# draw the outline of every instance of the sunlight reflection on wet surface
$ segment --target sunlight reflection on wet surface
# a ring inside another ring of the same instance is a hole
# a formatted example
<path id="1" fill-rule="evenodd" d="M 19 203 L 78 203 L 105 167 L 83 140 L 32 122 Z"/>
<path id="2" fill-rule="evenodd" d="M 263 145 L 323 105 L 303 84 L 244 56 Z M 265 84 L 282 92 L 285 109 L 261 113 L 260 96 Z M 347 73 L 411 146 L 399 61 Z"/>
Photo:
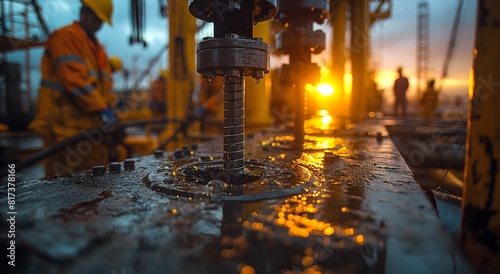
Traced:
<path id="1" fill-rule="evenodd" d="M 83 173 L 42 183 L 37 182 L 30 185 L 30 196 L 19 196 L 20 219 L 31 220 L 29 225 L 20 225 L 21 242 L 30 246 L 24 251 L 35 257 L 40 254 L 54 262 L 80 262 L 65 269 L 66 273 L 77 273 L 83 264 L 103 270 L 125 268 L 134 273 L 241 273 L 382 273 L 389 269 L 397 269 L 411 258 L 425 270 L 429 270 L 428 255 L 448 260 L 454 252 L 444 236 L 434 214 L 406 166 L 390 142 L 379 143 L 373 136 L 364 132 L 355 136 L 308 136 L 300 149 L 294 148 L 293 137 L 284 133 L 256 135 L 254 142 L 248 142 L 246 160 L 247 171 L 242 179 L 245 183 L 238 186 L 228 184 L 224 179 L 227 174 L 220 170 L 220 142 L 207 143 L 184 159 L 175 159 L 172 153 L 163 158 L 146 157 L 136 160 L 136 171 L 95 177 Z M 29 267 L 59 270 L 60 264 L 48 264 L 38 261 Z M 438 270 L 446 270 L 449 265 L 441 264 L 431 266 Z M 420 248 L 415 251 L 406 246 L 407 240 Z M 433 235 L 442 235 L 432 241 L 423 240 Z M 117 260 L 105 260 L 111 256 Z M 390 252 L 389 243 L 394 247 Z"/>

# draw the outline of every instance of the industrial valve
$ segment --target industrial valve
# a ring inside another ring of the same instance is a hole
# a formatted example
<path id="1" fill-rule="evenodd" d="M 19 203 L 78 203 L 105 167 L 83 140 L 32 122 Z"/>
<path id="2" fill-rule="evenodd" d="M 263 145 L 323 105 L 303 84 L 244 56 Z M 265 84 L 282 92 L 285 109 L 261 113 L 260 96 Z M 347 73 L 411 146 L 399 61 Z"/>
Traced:
<path id="1" fill-rule="evenodd" d="M 297 145 L 302 145 L 304 138 L 304 124 L 306 108 L 305 100 L 305 85 L 308 83 L 317 83 L 320 79 L 320 69 L 315 63 L 311 63 L 311 55 L 319 53 L 325 49 L 326 39 L 325 33 L 320 30 L 313 30 L 314 23 L 322 24 L 329 16 L 328 7 L 329 9 L 329 0 L 288 0 L 279 2 L 279 12 L 275 19 L 281 24 L 282 30 L 275 36 L 276 44 L 276 50 L 281 53 L 289 55 L 289 65 L 283 65 L 280 74 L 280 80 L 283 84 L 295 87 L 295 106 L 294 133 L 295 141 Z"/>
<path id="2" fill-rule="evenodd" d="M 224 169 L 237 174 L 244 169 L 245 141 L 245 117 L 244 113 L 245 87 L 244 76 L 252 76 L 257 82 L 269 72 L 270 62 L 270 46 L 263 42 L 261 38 L 253 38 L 253 26 L 258 22 L 268 20 L 274 17 L 277 12 L 277 0 L 189 0 L 189 12 L 198 19 L 214 23 L 214 37 L 206 37 L 197 46 L 196 52 L 197 56 L 197 71 L 206 78 L 210 79 L 216 76 L 224 76 L 224 126 L 223 161 Z"/>

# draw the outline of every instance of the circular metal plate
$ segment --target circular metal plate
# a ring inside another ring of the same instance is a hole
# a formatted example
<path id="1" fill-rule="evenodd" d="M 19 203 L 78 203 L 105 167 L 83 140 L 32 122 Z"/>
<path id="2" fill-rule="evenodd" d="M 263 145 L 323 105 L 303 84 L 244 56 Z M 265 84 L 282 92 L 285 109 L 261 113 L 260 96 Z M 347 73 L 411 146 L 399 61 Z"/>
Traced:
<path id="1" fill-rule="evenodd" d="M 207 70 L 212 71 L 214 76 L 225 76 L 227 69 L 233 69 L 241 71 L 246 75 L 253 75 L 255 70 L 269 72 L 270 66 L 270 46 L 260 40 L 243 38 L 211 38 L 200 42 L 197 46 L 197 70 L 200 74 Z"/>
<path id="2" fill-rule="evenodd" d="M 311 173 L 306 167 L 299 165 L 280 165 L 276 163 L 270 164 L 266 164 L 249 161 L 245 162 L 245 171 L 238 174 L 237 179 L 241 180 L 245 183 L 241 185 L 233 185 L 226 183 L 234 179 L 234 174 L 223 170 L 222 165 L 222 161 L 210 161 L 206 162 L 194 162 L 186 164 L 176 168 L 171 167 L 148 174 L 148 184 L 150 188 L 159 192 L 169 195 L 194 199 L 200 199 L 207 198 L 212 202 L 252 202 L 289 196 L 301 193 L 306 189 L 313 186 L 314 179 Z"/>

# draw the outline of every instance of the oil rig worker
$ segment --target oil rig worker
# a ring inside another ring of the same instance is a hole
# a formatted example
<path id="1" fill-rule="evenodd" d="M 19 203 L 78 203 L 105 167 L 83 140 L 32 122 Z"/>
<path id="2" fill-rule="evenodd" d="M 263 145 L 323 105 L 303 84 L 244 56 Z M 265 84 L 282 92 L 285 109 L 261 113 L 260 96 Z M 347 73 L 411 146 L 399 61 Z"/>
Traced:
<path id="1" fill-rule="evenodd" d="M 394 116 L 398 116 L 398 109 L 401 108 L 402 110 L 402 116 L 406 116 L 407 101 L 406 96 L 406 92 L 409 86 L 409 82 L 408 78 L 404 77 L 403 74 L 403 69 L 404 68 L 400 67 L 397 70 L 398 74 L 398 78 L 395 80 L 394 85 L 395 104 L 394 105 Z"/>
<path id="2" fill-rule="evenodd" d="M 432 79 L 428 82 L 428 86 L 421 99 L 421 112 L 423 117 L 427 119 L 431 118 L 435 115 L 435 111 L 438 105 L 438 92 L 434 89 L 435 81 L 436 80 Z"/>
<path id="3" fill-rule="evenodd" d="M 168 70 L 161 70 L 158 78 L 152 82 L 151 87 L 151 100 L 150 107 L 154 118 L 164 118 L 166 115 L 166 94 L 168 74 Z"/>
<path id="4" fill-rule="evenodd" d="M 223 95 L 224 97 L 223 88 L 223 77 L 215 77 L 209 80 L 206 78 L 201 78 L 200 92 L 198 106 L 194 109 L 193 113 L 194 117 L 199 118 L 201 123 L 200 124 L 200 128 L 201 132 L 210 133 L 222 133 L 219 127 L 215 124 L 210 125 L 209 120 L 216 121 L 219 117 L 222 123 L 223 117 Z"/>
<path id="5" fill-rule="evenodd" d="M 82 0 L 79 20 L 72 23 L 53 32 L 45 43 L 45 52 L 42 58 L 41 69 L 42 78 L 39 91 L 36 116 L 30 127 L 36 131 L 43 139 L 44 149 L 78 135 L 85 134 L 87 138 L 75 144 L 69 145 L 60 151 L 45 159 L 45 171 L 47 176 L 88 169 L 96 165 L 104 165 L 109 163 L 109 150 L 107 134 L 113 132 L 117 127 L 118 120 L 111 108 L 116 98 L 112 90 L 112 70 L 108 56 L 104 48 L 99 42 L 95 34 L 101 27 L 104 22 L 112 26 L 111 20 L 113 9 L 112 0 Z"/>

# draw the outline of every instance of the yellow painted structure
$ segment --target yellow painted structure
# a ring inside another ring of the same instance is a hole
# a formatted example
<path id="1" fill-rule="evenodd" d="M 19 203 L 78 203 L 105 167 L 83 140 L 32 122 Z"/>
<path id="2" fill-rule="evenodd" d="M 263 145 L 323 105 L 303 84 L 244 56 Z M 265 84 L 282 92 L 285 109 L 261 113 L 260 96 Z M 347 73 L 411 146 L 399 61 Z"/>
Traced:
<path id="1" fill-rule="evenodd" d="M 195 65 L 195 37 L 196 27 L 195 18 L 189 13 L 187 0 L 168 0 L 169 28 L 169 69 L 168 86 L 166 91 L 167 105 L 166 109 L 167 113 L 166 117 L 177 119 L 185 119 L 190 111 L 190 100 L 191 92 L 194 86 L 194 78 L 196 74 Z M 167 124 L 166 130 L 159 135 L 162 142 L 172 134 L 179 125 L 177 124 Z M 164 149 L 171 149 L 182 145 L 180 139 Z"/>
<path id="2" fill-rule="evenodd" d="M 369 53 L 369 0 L 360 0 L 358 1 L 351 1 L 351 41 L 350 52 L 352 68 L 352 93 L 351 104 L 351 119 L 355 120 L 359 120 L 367 117 L 368 89 L 367 91 L 369 77 L 367 72 Z"/>
<path id="3" fill-rule="evenodd" d="M 269 74 L 262 78 L 257 85 L 256 80 L 250 77 L 245 77 L 245 121 L 246 125 L 245 125 L 247 132 L 252 132 L 260 130 L 267 127 L 271 124 L 270 106 L 271 96 L 271 77 Z M 262 38 L 265 43 L 271 44 L 270 33 L 271 24 L 270 21 L 262 21 L 254 27 L 254 37 Z"/>
<path id="4" fill-rule="evenodd" d="M 466 150 L 465 188 L 463 198 L 462 212 L 461 239 L 465 252 L 479 273 L 500 273 L 500 167 L 500 124 L 497 119 L 500 115 L 500 68 L 497 63 L 500 58 L 500 51 L 498 45 L 500 14 L 500 2 L 495 0 L 484 0 L 478 2 L 477 15 L 474 68 L 473 77 L 473 94 L 470 104 Z"/>
<path id="5" fill-rule="evenodd" d="M 331 13 L 333 28 L 333 39 L 330 45 L 332 52 L 332 78 L 335 91 L 338 95 L 340 105 L 345 106 L 345 101 L 344 83 L 345 65 L 348 54 L 345 44 L 346 42 L 346 24 L 347 20 L 346 15 L 348 5 L 347 0 L 330 1 L 331 9 Z M 346 116 L 349 110 L 350 109 L 345 108 L 341 110 L 334 110 L 341 116 Z"/>

